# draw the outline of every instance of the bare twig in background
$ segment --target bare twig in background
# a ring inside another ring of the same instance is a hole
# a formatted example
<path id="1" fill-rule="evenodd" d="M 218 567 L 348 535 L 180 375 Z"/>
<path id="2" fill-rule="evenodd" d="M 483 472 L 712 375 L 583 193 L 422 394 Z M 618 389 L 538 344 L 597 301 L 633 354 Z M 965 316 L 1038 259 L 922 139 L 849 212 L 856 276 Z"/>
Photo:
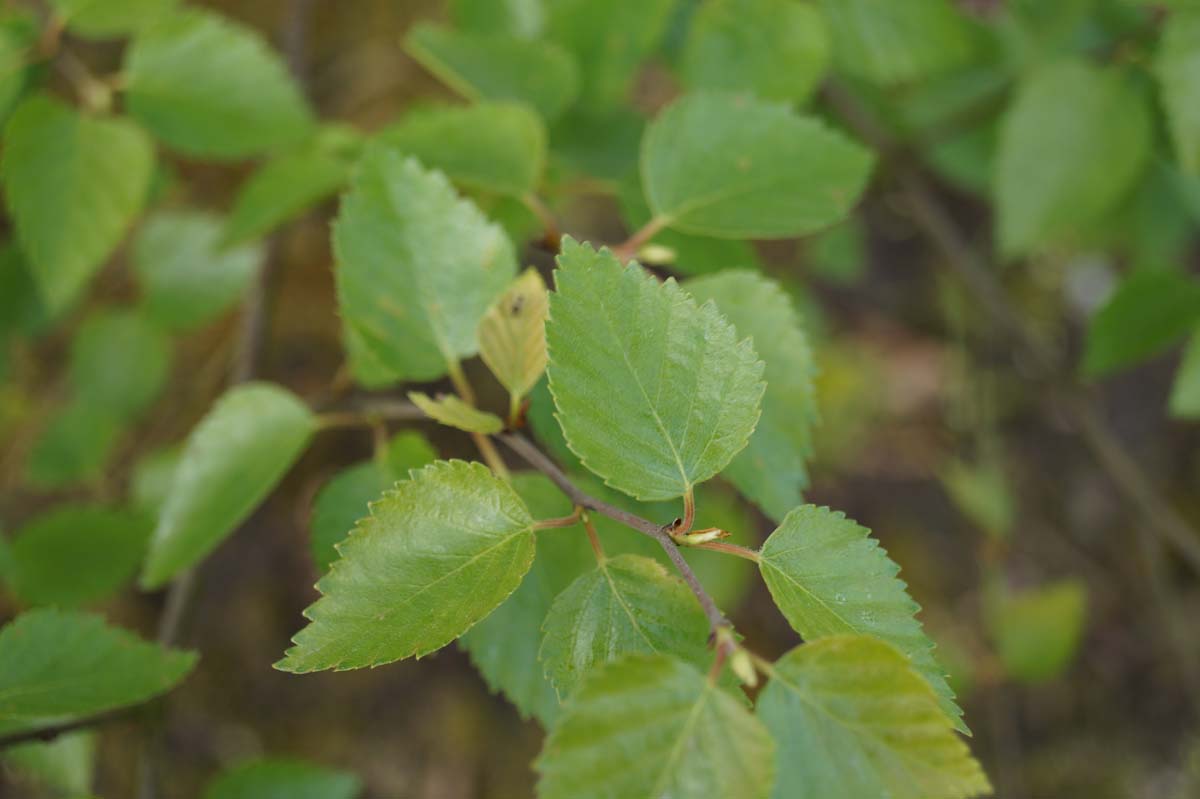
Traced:
<path id="1" fill-rule="evenodd" d="M 1067 375 L 1059 355 L 1040 338 L 1013 304 L 985 259 L 975 250 L 939 202 L 921 174 L 902 163 L 895 164 L 896 177 L 916 223 L 942 254 L 944 264 L 955 272 L 999 328 L 1017 345 L 1018 353 L 1036 369 L 1037 377 L 1047 383 L 1070 410 L 1078 433 L 1121 494 L 1147 520 L 1149 529 L 1172 547 L 1200 573 L 1200 535 L 1155 488 L 1148 476 L 1129 454 L 1086 391 Z M 854 97 L 834 82 L 825 89 L 830 103 L 861 138 L 885 156 L 895 154 L 897 146 Z"/>

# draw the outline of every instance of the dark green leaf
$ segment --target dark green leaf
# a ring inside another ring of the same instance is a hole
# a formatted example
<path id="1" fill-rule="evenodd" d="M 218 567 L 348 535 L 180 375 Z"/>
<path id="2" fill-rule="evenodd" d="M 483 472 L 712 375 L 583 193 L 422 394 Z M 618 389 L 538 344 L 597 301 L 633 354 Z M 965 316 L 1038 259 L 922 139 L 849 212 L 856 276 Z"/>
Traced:
<path id="1" fill-rule="evenodd" d="M 10 564 L 7 579 L 12 590 L 23 603 L 34 605 L 81 606 L 105 599 L 132 578 L 141 562 L 152 525 L 144 516 L 101 507 L 60 505 L 55 509 L 28 522 L 11 542 L 9 554 Z"/>
<path id="2" fill-rule="evenodd" d="M 242 763 L 226 771 L 210 783 L 204 792 L 203 799 L 353 799 L 360 794 L 361 784 L 357 777 L 350 773 L 332 770 L 301 761 L 272 759 L 261 759 Z"/>
<path id="3" fill-rule="evenodd" d="M 1174 271 L 1142 271 L 1129 276 L 1090 322 L 1082 368 L 1089 377 L 1101 376 L 1138 362 L 1161 351 L 1187 335 L 1200 317 L 1200 282 Z"/>
<path id="4" fill-rule="evenodd" d="M 123 629 L 108 627 L 99 616 L 46 609 L 27 611 L 0 630 L 0 732 L 7 734 L 34 730 L 126 706 L 138 704 L 167 691 L 183 679 L 193 667 L 197 657 L 192 653 L 166 649 L 143 641 Z"/>

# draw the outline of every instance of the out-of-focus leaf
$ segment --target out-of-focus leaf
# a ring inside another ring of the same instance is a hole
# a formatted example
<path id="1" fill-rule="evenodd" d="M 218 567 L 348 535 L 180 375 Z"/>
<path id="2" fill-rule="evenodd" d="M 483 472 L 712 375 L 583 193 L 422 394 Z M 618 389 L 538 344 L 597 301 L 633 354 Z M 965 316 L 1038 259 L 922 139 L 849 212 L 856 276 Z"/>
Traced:
<path id="1" fill-rule="evenodd" d="M 683 287 L 700 302 L 714 302 L 719 310 L 736 327 L 739 338 L 749 337 L 765 366 L 763 377 L 766 383 L 761 416 L 746 448 L 736 455 L 724 474 L 742 493 L 756 502 L 768 516 L 777 521 L 802 502 L 802 490 L 808 486 L 807 460 L 812 454 L 812 428 L 818 417 L 813 381 L 817 371 L 808 342 L 790 298 L 777 283 L 753 271 L 729 271 L 687 281 Z"/>
<path id="2" fill-rule="evenodd" d="M 610 797 L 671 797 L 678 799 L 766 799 L 774 782 L 773 743 L 767 731 L 745 706 L 688 664 L 665 655 L 627 657 L 594 670 L 582 684 L 547 739 L 535 766 L 539 773 L 538 796 L 544 799 L 606 799 Z"/>
<path id="3" fill-rule="evenodd" d="M 762 265 L 751 243 L 742 239 L 721 239 L 689 234 L 669 229 L 662 229 L 651 238 L 650 245 L 666 248 L 673 255 L 667 265 L 672 271 L 686 275 L 701 275 L 728 269 L 760 269 Z M 652 215 L 646 201 L 639 181 L 629 180 L 622 183 L 618 198 L 623 219 L 633 231 L 648 223 Z"/>
<path id="4" fill-rule="evenodd" d="M 663 111 L 647 130 L 643 139 L 641 161 L 642 178 L 649 207 L 667 226 L 689 233 L 730 238 L 785 238 L 813 232 L 843 219 L 865 187 L 873 159 L 865 149 L 815 119 L 801 116 L 786 106 L 732 94 L 707 92 L 686 95 Z"/>
<path id="5" fill-rule="evenodd" d="M 568 174 L 599 181 L 620 182 L 635 173 L 637 168 L 639 147 L 645 125 L 642 117 L 628 109 L 620 107 L 602 110 L 588 107 L 577 107 L 556 122 L 550 133 L 552 153 L 558 166 Z"/>
<path id="6" fill-rule="evenodd" d="M 55 509 L 33 519 L 18 531 L 9 548 L 10 565 L 7 580 L 14 594 L 24 603 L 34 605 L 81 606 L 105 599 L 132 578 L 141 562 L 152 525 L 148 519 L 141 515 L 101 507 L 60 505 Z"/>
<path id="7" fill-rule="evenodd" d="M 319 573 L 324 573 L 337 558 L 336 544 L 345 539 L 359 520 L 369 516 L 369 503 L 377 499 L 398 480 L 407 478 L 409 470 L 421 468 L 436 459 L 436 452 L 422 434 L 412 431 L 406 431 L 396 435 L 375 459 L 348 467 L 340 472 L 326 483 L 314 499 L 311 520 L 312 533 L 311 542 L 314 563 Z"/>
<path id="8" fill-rule="evenodd" d="M 222 240 L 228 245 L 243 243 L 269 232 L 335 193 L 349 181 L 353 160 L 359 149 L 358 133 L 350 129 L 330 126 L 322 129 L 312 141 L 293 152 L 278 156 L 261 167 L 242 185 L 226 224 Z"/>
<path id="9" fill-rule="evenodd" d="M 119 708 L 144 702 L 174 687 L 194 667 L 196 654 L 159 647 L 119 628 L 108 627 L 99 616 L 48 609 L 30 610 L 0 629 L 0 733 L 9 734 L 30 731 Z"/>
<path id="10" fill-rule="evenodd" d="M 952 460 L 943 469 L 940 476 L 943 484 L 951 498 L 966 517 L 988 534 L 997 538 L 1007 538 L 1010 534 L 1015 514 L 1014 500 L 1009 482 L 999 463 L 993 462 L 970 464 L 960 460 Z"/>
<path id="11" fill-rule="evenodd" d="M 622 103 L 639 66 L 661 39 L 674 0 L 611 0 L 598 4 L 590 0 L 548 0 L 547 38 L 562 45 L 576 57 L 582 77 L 581 101 L 592 108 L 607 108 Z"/>
<path id="12" fill-rule="evenodd" d="M 53 740 L 46 742 L 36 741 L 7 748 L 3 753 L 4 764 L 25 779 L 70 798 L 90 796 L 93 778 L 96 744 L 96 733 L 84 730 L 62 734 Z"/>
<path id="13" fill-rule="evenodd" d="M 1001 129 L 993 196 L 998 219 L 1000 249 L 1007 255 L 1019 255 L 1058 241 L 1113 209 L 1142 173 L 1151 145 L 1151 124 L 1145 102 L 1120 71 L 1098 69 L 1077 61 L 1063 61 L 1038 69 L 1025 81 L 1007 112 Z"/>
<path id="14" fill-rule="evenodd" d="M 1078 580 L 1065 580 L 1012 594 L 1001 587 L 988 598 L 986 618 L 1001 661 L 1007 673 L 1016 680 L 1033 683 L 1042 682 L 1060 676 L 1069 666 L 1079 646 L 1086 618 L 1087 594 L 1085 586 Z"/>
<path id="15" fill-rule="evenodd" d="M 537 37 L 542 31 L 545 21 L 544 0 L 451 0 L 452 16 L 460 29 L 480 33 L 492 33 L 499 32 L 530 39 Z"/>
<path id="16" fill-rule="evenodd" d="M 460 186 L 513 195 L 519 197 L 533 191 L 540 180 L 545 161 L 546 136 L 542 121 L 526 107 L 511 103 L 482 103 L 465 107 L 429 107 L 410 112 L 398 123 L 379 134 L 378 140 L 406 155 L 414 157 L 427 168 L 439 170 Z"/>
<path id="17" fill-rule="evenodd" d="M 316 586 L 323 596 L 304 612 L 311 623 L 294 636 L 294 645 L 276 665 L 279 670 L 300 673 L 326 669 L 342 670 L 378 665 L 437 651 L 491 613 L 519 586 L 534 557 L 533 520 L 517 493 L 482 464 L 440 460 L 415 473 L 371 505 L 371 513 L 338 548 L 341 557 Z"/>
<path id="18" fill-rule="evenodd" d="M 835 60 L 839 69 L 849 74 L 877 84 L 888 85 L 910 82 L 960 66 L 971 56 L 973 47 L 971 32 L 966 19 L 950 0 L 822 0 L 821 4 L 831 32 Z"/>
<path id="19" fill-rule="evenodd" d="M 573 103 L 580 90 L 579 70 L 572 55 L 551 41 L 531 40 L 525 37 L 492 31 L 485 33 L 456 31 L 434 24 L 419 24 L 411 30 L 405 40 L 406 50 L 423 66 L 462 96 L 472 101 L 513 101 L 527 104 L 548 120 L 557 118 Z"/>
<path id="20" fill-rule="evenodd" d="M 6 11 L 0 18 L 0 125 L 4 122 L 26 88 L 28 77 L 28 67 L 37 38 L 37 21 L 26 13 L 11 14 Z"/>
<path id="21" fill-rule="evenodd" d="M 106 310 L 96 312 L 87 318 L 78 330 L 72 343 L 69 366 L 69 375 L 77 401 L 87 405 L 92 411 L 106 413 L 119 422 L 126 422 L 135 418 L 157 398 L 166 382 L 170 365 L 170 341 L 157 329 L 136 312 L 124 310 Z"/>
<path id="22" fill-rule="evenodd" d="M 242 763 L 229 769 L 213 780 L 204 791 L 203 799 L 354 799 L 361 791 L 361 781 L 351 773 L 333 770 L 301 761 L 276 759 L 260 759 Z"/>
<path id="23" fill-rule="evenodd" d="M 153 22 L 177 5 L 180 0 L 50 0 L 57 14 L 65 23 L 68 30 L 77 35 L 87 38 L 103 39 L 124 36 L 135 32 Z"/>
<path id="24" fill-rule="evenodd" d="M 256 245 L 242 245 L 227 250 L 222 243 L 224 223 L 220 216 L 200 211 L 160 211 L 149 218 L 138 233 L 133 250 L 133 266 L 143 290 L 146 313 L 155 323 L 168 330 L 188 330 L 208 323 L 233 306 L 242 296 L 254 277 L 263 259 L 262 248 Z"/>
<path id="25" fill-rule="evenodd" d="M 310 109 L 283 61 L 255 31 L 214 13 L 192 8 L 166 16 L 140 33 L 127 51 L 124 71 L 127 112 L 170 147 L 188 155 L 214 159 L 240 159 L 300 144 L 310 136 L 314 123 Z"/>
<path id="26" fill-rule="evenodd" d="M 760 569 L 775 602 L 790 624 L 807 640 L 848 633 L 871 635 L 897 647 L 912 663 L 914 669 L 929 683 L 942 710 L 961 732 L 966 730 L 961 711 L 933 653 L 933 645 L 915 615 L 920 608 L 907 592 L 905 583 L 897 577 L 899 569 L 868 531 L 838 512 L 809 505 L 792 510 L 766 542 L 760 551 Z"/>
<path id="27" fill-rule="evenodd" d="M 82 399 L 76 399 L 59 409 L 36 443 L 26 463 L 26 476 L 30 483 L 43 489 L 53 489 L 92 480 L 100 476 L 115 444 L 121 435 L 123 426 L 111 413 Z"/>
<path id="28" fill-rule="evenodd" d="M 350 193 L 344 199 L 334 227 L 334 248 L 338 263 L 336 272 L 342 316 L 385 367 L 410 380 L 431 380 L 443 376 L 451 363 L 477 352 L 476 329 L 494 298 L 502 292 L 517 271 L 513 247 L 499 227 L 487 221 L 477 207 L 458 196 L 441 173 L 425 171 L 418 163 L 382 146 L 365 155 Z"/>
<path id="29" fill-rule="evenodd" d="M 759 418 L 763 390 L 762 365 L 748 340 L 738 341 L 734 327 L 711 305 L 700 306 L 671 279 L 662 285 L 635 263 L 624 268 L 608 250 L 598 251 L 567 238 L 559 256 L 546 335 L 550 354 L 549 381 L 566 439 L 583 464 L 613 487 L 644 501 L 679 497 L 722 470 L 746 444 Z"/>
<path id="30" fill-rule="evenodd" d="M 1192 334 L 1176 374 L 1170 397 L 1169 408 L 1172 416 L 1180 418 L 1200 418 L 1200 329 Z"/>
<path id="31" fill-rule="evenodd" d="M 133 506 L 142 513 L 156 519 L 170 492 L 171 485 L 182 454 L 179 447 L 171 447 L 153 451 L 141 456 L 135 465 L 131 479 L 130 493 Z"/>
<path id="32" fill-rule="evenodd" d="M 48 310 L 55 314 L 65 310 L 78 296 L 119 243 L 143 205 L 154 161 L 153 145 L 142 130 L 127 120 L 102 115 L 85 116 L 49 96 L 37 95 L 19 105 L 5 128 L 3 161 L 0 167 L 7 201 L 22 248 Z"/>
<path id="33" fill-rule="evenodd" d="M 824 74 L 830 60 L 830 46 L 824 19 L 820 10 L 812 5 L 794 0 L 715 0 L 701 5 L 693 19 L 682 59 L 683 77 L 689 88 L 748 92 L 769 100 L 800 102 L 807 100 Z"/>
<path id="34" fill-rule="evenodd" d="M 780 774 L 773 799 L 817 799 L 821 797 L 891 797 L 895 799 L 963 799 L 992 793 L 986 774 L 954 731 L 925 680 L 914 670 L 906 657 L 887 643 L 865 636 L 839 635 L 798 646 L 778 660 L 758 701 L 757 714 L 777 742 L 776 763 Z"/>
<path id="35" fill-rule="evenodd" d="M 1166 108 L 1168 121 L 1179 162 L 1185 170 L 1193 174 L 1200 174 L 1200 4 L 1193 11 L 1173 13 L 1167 18 L 1156 63 L 1156 72 L 1161 85 L 1163 102 Z"/>
<path id="36" fill-rule="evenodd" d="M 222 396 L 189 436 L 156 527 L 140 582 L 144 589 L 157 588 L 204 557 L 223 541 L 253 510 L 275 486 L 305 448 L 316 426 L 315 417 L 299 399 L 279 386 L 263 383 L 249 383 L 231 389 Z"/>
<path id="37" fill-rule="evenodd" d="M 1090 377 L 1099 377 L 1148 358 L 1186 336 L 1200 319 L 1200 283 L 1186 275 L 1171 271 L 1145 271 L 1131 274 L 1117 289 L 1109 300 L 1090 321 L 1082 370 Z"/>

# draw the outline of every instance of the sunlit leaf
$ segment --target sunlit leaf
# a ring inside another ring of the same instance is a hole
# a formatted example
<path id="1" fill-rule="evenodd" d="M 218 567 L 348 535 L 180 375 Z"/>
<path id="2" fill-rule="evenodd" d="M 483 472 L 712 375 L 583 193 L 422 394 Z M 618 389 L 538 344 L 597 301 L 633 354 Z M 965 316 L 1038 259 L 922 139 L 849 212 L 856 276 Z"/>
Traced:
<path id="1" fill-rule="evenodd" d="M 326 669 L 341 670 L 380 665 L 404 658 L 424 656 L 446 645 L 490 613 L 519 586 L 534 557 L 533 519 L 515 491 L 481 464 L 441 460 L 415 473 L 371 505 L 371 512 L 339 547 L 340 557 L 317 586 L 323 596 L 304 613 L 312 622 L 293 637 L 295 644 L 275 668 L 300 673 Z"/>

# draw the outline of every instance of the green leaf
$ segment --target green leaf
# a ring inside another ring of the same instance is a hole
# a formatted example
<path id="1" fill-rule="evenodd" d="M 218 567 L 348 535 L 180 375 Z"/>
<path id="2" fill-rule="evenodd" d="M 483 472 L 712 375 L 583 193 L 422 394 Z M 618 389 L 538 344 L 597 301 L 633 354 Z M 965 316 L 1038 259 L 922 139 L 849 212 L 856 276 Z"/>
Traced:
<path id="1" fill-rule="evenodd" d="M 790 512 L 760 550 L 760 568 L 771 595 L 791 626 L 807 640 L 848 633 L 871 635 L 897 647 L 934 690 L 941 708 L 960 730 L 966 732 L 961 710 L 953 700 L 954 695 L 933 653 L 934 646 L 915 617 L 920 606 L 908 595 L 905 583 L 897 577 L 899 569 L 866 528 L 827 508 L 805 505 Z"/>
<path id="2" fill-rule="evenodd" d="M 212 13 L 191 9 L 170 15 L 142 32 L 133 42 L 125 57 L 126 103 L 127 111 L 170 147 L 188 155 L 214 159 L 239 159 L 302 143 L 310 134 L 314 124 L 311 112 L 283 62 L 256 31 Z"/>
<path id="3" fill-rule="evenodd" d="M 914 82 L 922 78 L 960 66 L 971 56 L 973 48 L 971 31 L 965 19 L 949 0 L 822 0 L 821 5 L 830 30 L 835 58 L 839 70 L 873 83 L 884 85 Z"/>
<path id="4" fill-rule="evenodd" d="M 293 152 L 276 157 L 262 166 L 243 184 L 228 218 L 223 237 L 224 244 L 237 244 L 265 235 L 335 193 L 348 183 L 354 158 L 358 155 L 358 133 L 338 126 L 321 129 L 313 141 Z"/>
<path id="5" fill-rule="evenodd" d="M 813 232 L 844 219 L 865 187 L 873 158 L 861 147 L 813 118 L 800 116 L 786 106 L 725 93 L 698 93 L 685 96 L 663 111 L 647 130 L 642 143 L 641 170 L 648 203 L 655 216 L 670 227 L 690 233 L 726 238 L 786 238 Z"/>
<path id="6" fill-rule="evenodd" d="M 481 411 L 466 403 L 456 395 L 441 394 L 435 399 L 422 392 L 408 392 L 408 398 L 429 417 L 442 424 L 469 432 L 489 434 L 499 433 L 504 427 L 504 422 L 497 416 L 489 412 Z"/>
<path id="7" fill-rule="evenodd" d="M 1064 580 L 1013 594 L 1002 587 L 987 598 L 985 617 L 1001 662 L 1008 675 L 1022 682 L 1039 683 L 1061 676 L 1070 665 L 1079 647 L 1086 619 L 1087 599 L 1086 587 L 1080 580 Z"/>
<path id="8" fill-rule="evenodd" d="M 1143 360 L 1163 350 L 1186 336 L 1200 318 L 1200 282 L 1177 271 L 1140 271 L 1131 275 L 1120 285 L 1109 300 L 1095 315 L 1089 324 L 1082 370 L 1089 377 L 1102 376 Z"/>
<path id="9" fill-rule="evenodd" d="M 224 222 L 218 215 L 197 211 L 161 211 L 150 217 L 140 229 L 133 248 L 133 267 L 143 291 L 145 312 L 155 323 L 168 330 L 177 331 L 189 330 L 209 323 L 239 301 L 254 278 L 263 259 L 263 249 L 256 245 L 245 245 L 227 249 L 222 245 Z"/>
<path id="10" fill-rule="evenodd" d="M 38 39 L 38 22 L 27 13 L 9 14 L 6 9 L 5 15 L 0 20 L 0 123 L 4 122 L 20 98 L 28 83 L 30 60 Z"/>
<path id="11" fill-rule="evenodd" d="M 226 771 L 209 784 L 203 794 L 203 799 L 353 799 L 361 793 L 361 782 L 351 773 L 329 769 L 301 761 L 278 759 L 259 759 L 242 763 Z"/>
<path id="12" fill-rule="evenodd" d="M 727 90 L 751 93 L 768 100 L 803 102 L 810 96 L 825 73 L 830 59 L 830 46 L 823 16 L 816 7 L 796 0 L 717 0 L 700 6 L 693 19 L 682 59 L 682 75 L 689 88 Z"/>
<path id="13" fill-rule="evenodd" d="M 1179 418 L 1200 418 L 1200 329 L 1192 334 L 1176 373 L 1169 401 L 1169 409 L 1172 416 Z"/>
<path id="14" fill-rule="evenodd" d="M 96 479 L 100 476 L 114 447 L 123 431 L 123 424 L 104 408 L 92 405 L 83 399 L 76 399 L 60 409 L 42 433 L 29 456 L 26 466 L 26 477 L 33 486 L 45 489 L 61 488 L 77 483 Z"/>
<path id="15" fill-rule="evenodd" d="M 182 454 L 179 447 L 172 446 L 152 451 L 141 456 L 134 467 L 130 483 L 130 501 L 136 509 L 156 519 L 169 494 L 171 485 Z"/>
<path id="16" fill-rule="evenodd" d="M 638 555 L 620 555 L 598 564 L 596 568 L 580 576 L 556 598 L 545 619 L 539 657 L 560 698 L 568 698 L 593 667 L 630 654 L 670 654 L 702 668 L 710 663 L 713 656 L 707 645 L 709 629 L 706 617 L 685 583 L 671 574 L 658 562 Z"/>
<path id="17" fill-rule="evenodd" d="M 79 36 L 98 39 L 113 38 L 131 34 L 146 26 L 177 5 L 178 0 L 50 0 L 56 11 L 65 22 L 68 30 Z"/>
<path id="18" fill-rule="evenodd" d="M 692 666 L 664 655 L 631 656 L 597 669 L 584 681 L 546 741 L 535 766 L 540 776 L 536 795 L 542 799 L 609 799 L 613 797 L 671 797 L 675 799 L 766 799 L 774 782 L 773 743 L 765 728 L 737 699 L 720 689 Z"/>
<path id="19" fill-rule="evenodd" d="M 197 658 L 193 653 L 165 649 L 142 640 L 123 629 L 108 627 L 99 616 L 46 609 L 27 611 L 0 630 L 0 733 L 9 734 L 31 731 L 146 701 L 171 689 L 191 671 Z"/>
<path id="20" fill-rule="evenodd" d="M 341 314 L 382 365 L 410 380 L 433 380 L 445 374 L 449 364 L 477 352 L 476 327 L 491 303 L 516 274 L 516 261 L 512 246 L 498 226 L 491 224 L 471 202 L 459 198 L 442 174 L 425 170 L 415 161 L 382 147 L 370 150 L 361 163 L 350 193 L 345 197 L 333 233 Z"/>
<path id="21" fill-rule="evenodd" d="M 776 763 L 780 773 L 774 796 L 778 799 L 823 799 L 834 796 L 849 799 L 886 796 L 892 799 L 962 799 L 992 793 L 988 779 L 963 742 L 957 737 L 925 680 L 913 670 L 904 655 L 886 643 L 864 636 L 839 635 L 798 646 L 778 660 L 758 701 L 757 714 L 777 742 Z"/>
<path id="22" fill-rule="evenodd" d="M 1163 32 L 1155 69 L 1161 88 L 1163 103 L 1166 109 L 1168 123 L 1179 162 L 1185 170 L 1193 174 L 1200 174 L 1200 8 L 1190 12 L 1178 12 L 1168 16 Z"/>
<path id="23" fill-rule="evenodd" d="M 304 613 L 312 622 L 294 637 L 295 644 L 275 668 L 297 673 L 326 669 L 342 670 L 377 665 L 437 651 L 490 613 L 516 589 L 533 562 L 535 544 L 530 513 L 513 489 L 480 464 L 443 460 L 421 469 L 371 505 L 371 513 L 339 547 L 341 557 L 317 586 L 323 596 Z"/>
<path id="24" fill-rule="evenodd" d="M 170 341 L 138 313 L 125 310 L 103 310 L 91 314 L 79 328 L 72 343 L 69 366 L 69 376 L 78 401 L 84 402 L 93 410 L 105 413 L 118 422 L 130 421 L 151 405 L 161 392 L 168 376 L 170 364 Z"/>
<path id="25" fill-rule="evenodd" d="M 312 533 L 311 541 L 313 558 L 318 572 L 324 573 L 337 558 L 336 545 L 345 538 L 359 520 L 369 516 L 369 503 L 375 500 L 397 480 L 406 478 L 410 469 L 417 469 L 435 460 L 437 456 L 430 444 L 420 433 L 406 431 L 396 435 L 375 460 L 354 465 L 340 472 L 323 486 L 314 499 L 311 521 Z"/>
<path id="26" fill-rule="evenodd" d="M 738 341 L 735 329 L 709 304 L 700 306 L 671 279 L 662 285 L 635 263 L 623 268 L 608 249 L 599 252 L 566 237 L 560 256 L 546 337 L 550 354 L 549 381 L 566 441 L 587 467 L 615 488 L 644 501 L 679 497 L 722 470 L 744 446 L 758 421 L 763 390 L 762 367 L 749 341 Z"/>
<path id="27" fill-rule="evenodd" d="M 15 243 L 10 241 L 0 245 L 0 342 L 10 336 L 35 336 L 48 325 L 49 321 L 45 308 L 23 255 Z"/>
<path id="28" fill-rule="evenodd" d="M 60 735 L 48 742 L 35 741 L 10 747 L 3 751 L 4 764 L 23 778 L 52 791 L 54 796 L 85 797 L 90 795 L 95 768 L 96 733 L 91 731 L 79 731 Z"/>
<path id="29" fill-rule="evenodd" d="M 138 127 L 123 119 L 103 116 L 83 116 L 56 100 L 39 94 L 23 103 L 12 116 L 5 131 L 2 174 L 6 197 L 21 245 L 43 298 L 52 314 L 65 310 L 78 296 L 119 243 L 142 206 L 149 185 L 154 159 L 152 143 Z"/>
<path id="30" fill-rule="evenodd" d="M 1024 82 L 1007 112 L 1001 128 L 993 195 L 998 218 L 999 247 L 1006 255 L 1019 255 L 1058 241 L 1108 213 L 1136 183 L 1146 163 L 1151 143 L 1151 121 L 1144 101 L 1119 70 L 1103 70 L 1073 61 L 1064 61 L 1038 69 Z"/>
<path id="31" fill-rule="evenodd" d="M 141 562 L 151 530 L 151 522 L 141 515 L 95 506 L 62 505 L 28 522 L 10 543 L 8 582 L 14 594 L 25 604 L 36 605 L 81 606 L 105 599 L 132 578 Z"/>
<path id="32" fill-rule="evenodd" d="M 606 108 L 620 104 L 625 98 L 631 83 L 643 61 L 656 46 L 663 34 L 674 0 L 611 0 L 598 4 L 591 0 L 548 0 L 547 38 L 560 44 L 574 54 L 581 71 L 581 100 L 591 108 Z"/>
<path id="33" fill-rule="evenodd" d="M 463 635 L 460 642 L 492 690 L 501 691 L 516 707 L 522 717 L 534 717 L 547 729 L 559 714 L 559 698 L 540 661 L 537 643 L 541 636 L 542 626 L 556 597 L 578 576 L 594 565 L 594 558 L 581 526 L 567 529 L 543 531 L 537 534 L 536 553 L 533 565 L 518 589 L 491 614 Z M 572 511 L 571 503 L 554 484 L 539 473 L 514 474 L 512 484 L 535 518 L 543 519 L 564 517 Z"/>
<path id="34" fill-rule="evenodd" d="M 305 448 L 317 424 L 313 415 L 299 399 L 279 386 L 263 383 L 249 383 L 228 390 L 190 434 L 151 542 L 150 549 L 140 581 L 143 589 L 157 588 L 182 571 L 194 565 L 234 531 L 275 486 Z"/>
<path id="35" fill-rule="evenodd" d="M 940 472 L 939 476 L 948 494 L 960 511 L 987 534 L 997 539 L 1007 539 L 1011 534 L 1015 515 L 1015 501 L 1010 483 L 1000 461 L 987 460 L 974 464 L 955 458 L 950 460 Z"/>
<path id="36" fill-rule="evenodd" d="M 669 229 L 660 230 L 650 239 L 649 246 L 664 247 L 673 254 L 667 266 L 674 272 L 689 275 L 700 275 L 727 269 L 759 269 L 763 266 L 751 243 L 742 239 L 722 239 L 692 235 Z M 635 179 L 622 182 L 618 196 L 622 218 L 630 230 L 637 230 L 650 221 L 652 215 L 646 202 L 640 182 Z"/>
<path id="37" fill-rule="evenodd" d="M 748 336 L 765 364 L 764 377 L 766 384 L 762 415 L 747 447 L 733 459 L 724 475 L 744 494 L 758 504 L 776 522 L 802 501 L 801 491 L 809 484 L 806 459 L 812 456 L 812 428 L 818 417 L 813 382 L 817 370 L 798 315 L 785 291 L 775 282 L 753 271 L 730 271 L 688 281 L 683 287 L 700 302 L 712 301 L 735 326 L 740 337 Z"/>
<path id="38" fill-rule="evenodd" d="M 501 32 L 527 39 L 536 38 L 543 30 L 545 19 L 543 0 L 451 0 L 452 15 L 459 28 L 467 31 L 481 33 Z"/>
<path id="39" fill-rule="evenodd" d="M 626 179 L 637 171 L 639 145 L 645 126 L 645 120 L 632 110 L 620 107 L 602 110 L 586 107 L 576 107 L 556 123 L 550 133 L 550 139 L 556 164 L 563 172 L 592 180 L 616 182 Z"/>
<path id="40" fill-rule="evenodd" d="M 545 161 L 546 136 L 542 121 L 524 106 L 510 103 L 483 103 L 465 107 L 429 107 L 410 112 L 397 124 L 379 134 L 378 140 L 408 156 L 416 157 L 426 168 L 442 171 L 453 181 L 465 187 L 519 196 L 532 192 L 539 182 Z"/>
<path id="41" fill-rule="evenodd" d="M 480 355 L 488 367 L 514 399 L 527 395 L 545 372 L 547 361 L 545 326 L 549 300 L 545 282 L 535 269 L 529 268 L 491 305 L 479 326 L 478 335 Z"/>
<path id="42" fill-rule="evenodd" d="M 577 98 L 580 88 L 579 70 L 571 54 L 553 42 L 531 40 L 521 36 L 490 31 L 486 33 L 456 31 L 437 25 L 423 23 L 414 26 L 405 39 L 405 50 L 426 69 L 465 98 L 472 101 L 512 101 L 527 104 L 547 120 L 556 119 Z"/>

